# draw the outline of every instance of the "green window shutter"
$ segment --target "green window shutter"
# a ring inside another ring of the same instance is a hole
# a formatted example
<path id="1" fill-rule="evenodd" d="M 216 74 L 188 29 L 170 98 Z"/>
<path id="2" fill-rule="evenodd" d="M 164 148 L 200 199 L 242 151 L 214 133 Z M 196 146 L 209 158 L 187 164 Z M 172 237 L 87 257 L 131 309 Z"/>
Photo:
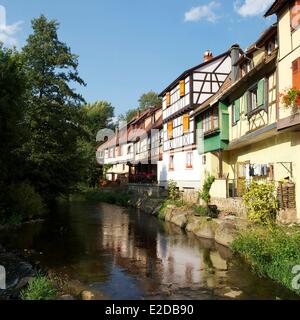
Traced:
<path id="1" fill-rule="evenodd" d="M 243 110 L 244 114 L 247 114 L 248 112 L 248 92 L 246 92 L 243 97 Z"/>
<path id="2" fill-rule="evenodd" d="M 246 113 L 248 114 L 251 110 L 251 100 L 250 102 L 251 97 L 251 93 L 248 91 L 246 92 L 245 103 Z"/>
<path id="3" fill-rule="evenodd" d="M 234 107 L 235 111 L 235 120 L 236 122 L 240 120 L 240 99 L 239 99 L 235 101 L 235 109 Z"/>
<path id="4" fill-rule="evenodd" d="M 221 113 L 221 140 L 229 140 L 229 112 L 225 110 L 222 110 Z"/>
<path id="5" fill-rule="evenodd" d="M 257 95 L 257 99 L 258 107 L 266 106 L 265 105 L 265 79 L 261 79 L 258 83 Z"/>

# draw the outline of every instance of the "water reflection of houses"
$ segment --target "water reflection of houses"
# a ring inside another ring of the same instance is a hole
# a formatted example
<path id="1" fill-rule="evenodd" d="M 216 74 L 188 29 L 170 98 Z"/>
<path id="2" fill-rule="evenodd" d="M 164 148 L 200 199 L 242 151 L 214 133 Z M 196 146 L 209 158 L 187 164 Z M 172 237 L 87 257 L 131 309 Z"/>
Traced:
<path id="1" fill-rule="evenodd" d="M 129 214 L 114 214 L 112 211 L 112 215 L 103 217 L 102 248 L 113 253 L 114 259 L 114 263 L 135 275 L 145 284 L 147 279 L 153 281 L 151 285 L 152 290 L 157 290 L 158 282 L 162 285 L 172 284 L 179 287 L 186 287 L 193 284 L 202 284 L 205 288 L 209 275 L 207 272 L 210 268 L 223 271 L 227 270 L 227 264 L 226 260 L 222 258 L 210 241 L 207 245 L 192 237 L 182 236 L 180 229 L 172 230 L 169 236 L 167 231 L 167 235 L 159 230 L 156 220 L 145 219 L 142 214 L 136 217 L 134 222 L 132 222 Z M 167 225 L 166 228 L 174 227 Z"/>

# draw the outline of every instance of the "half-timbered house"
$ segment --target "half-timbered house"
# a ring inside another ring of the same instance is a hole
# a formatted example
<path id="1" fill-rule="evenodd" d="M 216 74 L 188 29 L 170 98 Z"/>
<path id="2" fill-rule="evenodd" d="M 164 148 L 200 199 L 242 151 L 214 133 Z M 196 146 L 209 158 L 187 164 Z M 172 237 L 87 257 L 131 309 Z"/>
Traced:
<path id="1" fill-rule="evenodd" d="M 163 100 L 163 160 L 159 162 L 158 169 L 158 180 L 160 185 L 166 187 L 169 180 L 174 180 L 180 189 L 199 189 L 201 186 L 203 175 L 202 159 L 197 150 L 196 142 L 197 134 L 195 119 L 193 115 L 194 110 L 209 99 L 220 90 L 231 71 L 231 54 L 230 50 L 214 57 L 210 51 L 205 52 L 204 62 L 184 72 L 163 91 L 160 95 Z"/>

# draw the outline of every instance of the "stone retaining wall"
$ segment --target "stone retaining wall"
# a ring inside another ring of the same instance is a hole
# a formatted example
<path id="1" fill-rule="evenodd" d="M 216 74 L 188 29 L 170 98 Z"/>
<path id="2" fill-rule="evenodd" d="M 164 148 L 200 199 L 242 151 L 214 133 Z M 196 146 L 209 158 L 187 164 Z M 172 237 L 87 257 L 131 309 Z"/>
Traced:
<path id="1" fill-rule="evenodd" d="M 227 199 L 211 197 L 211 204 L 217 206 L 219 210 L 229 214 L 231 213 L 236 215 L 238 217 L 245 219 L 247 218 L 247 208 L 244 206 L 242 198 L 227 198 Z"/>

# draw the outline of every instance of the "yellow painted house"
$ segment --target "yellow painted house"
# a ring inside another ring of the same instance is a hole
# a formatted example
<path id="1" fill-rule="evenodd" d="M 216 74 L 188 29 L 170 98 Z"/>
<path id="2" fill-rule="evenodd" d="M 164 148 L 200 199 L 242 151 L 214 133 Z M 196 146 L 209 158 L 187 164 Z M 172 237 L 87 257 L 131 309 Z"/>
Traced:
<path id="1" fill-rule="evenodd" d="M 279 94 L 287 88 L 300 86 L 300 29 L 295 26 L 295 17 L 300 10 L 300 1 L 279 1 L 274 2 L 266 15 L 277 13 L 278 17 L 278 22 L 267 29 L 254 44 L 249 47 L 244 54 L 240 54 L 238 61 L 232 64 L 232 72 L 224 91 L 214 97 L 204 106 L 195 111 L 197 128 L 203 130 L 204 142 L 197 141 L 203 150 L 199 151 L 202 155 L 205 172 L 213 174 L 217 178 L 212 188 L 211 193 L 216 200 L 223 198 L 223 202 L 216 202 L 228 206 L 231 202 L 233 209 L 237 204 L 236 200 L 241 198 L 250 182 L 254 180 L 275 182 L 276 187 L 280 187 L 283 180 L 291 182 L 292 187 L 287 191 L 290 202 L 281 201 L 281 213 L 287 216 L 286 220 L 293 221 L 300 221 L 300 114 L 293 114 L 291 110 L 284 107 L 280 101 Z M 300 25 L 300 16 L 298 20 Z"/>
<path id="2" fill-rule="evenodd" d="M 277 66 L 278 64 L 278 95 L 288 89 L 293 88 L 300 89 L 300 0 L 287 1 L 276 0 L 266 13 L 265 17 L 275 14 L 277 15 L 279 48 Z M 286 159 L 292 163 L 293 179 L 296 184 L 296 199 L 298 218 L 300 218 L 300 116 L 299 112 L 295 114 L 291 108 L 286 108 L 283 104 L 280 98 L 278 100 L 278 111 L 277 128 L 281 142 L 280 146 L 276 150 L 276 155 L 274 152 L 274 157 L 278 157 L 277 153 L 285 155 Z"/>

